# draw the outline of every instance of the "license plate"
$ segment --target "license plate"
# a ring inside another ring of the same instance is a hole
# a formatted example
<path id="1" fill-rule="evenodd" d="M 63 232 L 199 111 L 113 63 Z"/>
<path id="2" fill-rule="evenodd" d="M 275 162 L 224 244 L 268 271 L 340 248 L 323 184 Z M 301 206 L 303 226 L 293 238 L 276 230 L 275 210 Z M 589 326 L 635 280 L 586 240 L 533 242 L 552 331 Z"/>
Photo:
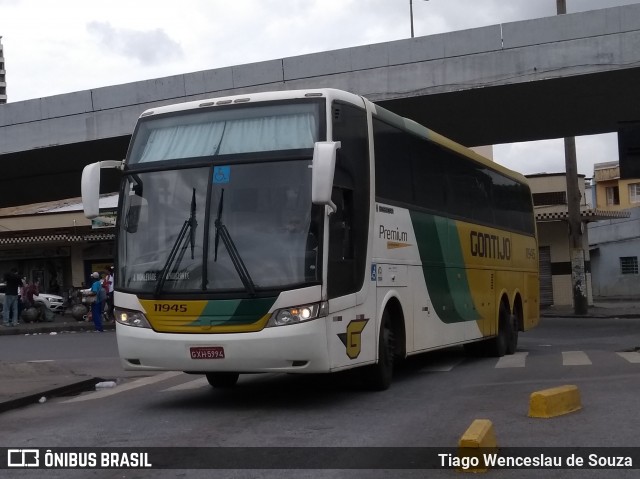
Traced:
<path id="1" fill-rule="evenodd" d="M 190 347 L 190 353 L 191 359 L 224 359 L 225 357 L 224 348 L 216 346 L 214 347 Z"/>

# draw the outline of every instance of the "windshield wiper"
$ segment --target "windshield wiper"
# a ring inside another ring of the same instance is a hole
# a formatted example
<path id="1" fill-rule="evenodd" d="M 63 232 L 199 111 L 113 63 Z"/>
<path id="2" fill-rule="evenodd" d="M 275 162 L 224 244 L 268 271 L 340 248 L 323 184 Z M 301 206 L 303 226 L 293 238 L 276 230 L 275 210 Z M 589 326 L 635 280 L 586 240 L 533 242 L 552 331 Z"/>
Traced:
<path id="1" fill-rule="evenodd" d="M 255 286 L 245 265 L 225 225 L 221 222 L 221 218 L 224 202 L 224 189 L 221 189 L 221 195 L 218 207 L 217 217 L 214 224 L 216 230 L 214 248 L 214 261 L 217 261 L 217 256 L 219 243 L 219 239 L 221 238 L 228 252 L 233 264 L 236 269 L 245 288 L 251 296 L 255 296 Z"/>
<path id="2" fill-rule="evenodd" d="M 167 259 L 157 280 L 155 290 L 155 295 L 158 296 L 163 287 L 172 264 L 181 247 L 183 242 L 187 237 L 187 232 L 190 232 L 189 238 L 191 249 L 191 259 L 194 260 L 195 234 L 197 225 L 196 216 L 196 189 L 193 187 L 190 216 L 184 223 L 182 227 Z M 186 248 L 186 243 L 181 251 L 180 257 L 177 264 L 180 264 Z"/>

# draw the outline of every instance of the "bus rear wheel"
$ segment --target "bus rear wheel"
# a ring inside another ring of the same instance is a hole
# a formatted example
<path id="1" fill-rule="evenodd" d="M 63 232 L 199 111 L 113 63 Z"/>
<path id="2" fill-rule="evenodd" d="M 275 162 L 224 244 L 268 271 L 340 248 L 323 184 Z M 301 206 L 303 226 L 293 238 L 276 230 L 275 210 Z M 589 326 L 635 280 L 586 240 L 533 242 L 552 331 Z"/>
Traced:
<path id="1" fill-rule="evenodd" d="M 511 355 L 515 353 L 517 348 L 519 329 L 519 320 L 517 315 L 508 313 L 509 331 L 509 335 L 507 339 L 506 350 L 506 355 Z"/>
<path id="2" fill-rule="evenodd" d="M 492 356 L 501 357 L 507 354 L 513 354 L 515 351 L 517 346 L 518 334 L 515 316 L 510 311 L 506 303 L 502 302 L 499 311 L 498 334 L 492 341 L 491 339 L 490 351 Z"/>
<path id="3" fill-rule="evenodd" d="M 366 388 L 371 390 L 380 391 L 388 389 L 391 383 L 393 374 L 394 352 L 394 338 L 389 313 L 385 310 L 382 317 L 378 347 L 378 363 L 365 367 L 362 372 L 362 376 Z"/>
<path id="4" fill-rule="evenodd" d="M 227 372 L 217 372 L 215 373 L 206 373 L 207 380 L 212 387 L 217 388 L 229 388 L 235 386 L 238 381 L 239 377 L 239 373 Z"/>

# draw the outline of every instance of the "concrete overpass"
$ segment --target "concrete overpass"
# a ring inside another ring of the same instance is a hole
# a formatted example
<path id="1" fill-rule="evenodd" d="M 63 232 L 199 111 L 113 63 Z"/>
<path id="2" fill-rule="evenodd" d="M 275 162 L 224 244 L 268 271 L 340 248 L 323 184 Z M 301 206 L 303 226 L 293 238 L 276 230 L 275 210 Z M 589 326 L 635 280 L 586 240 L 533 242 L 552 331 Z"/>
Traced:
<path id="1" fill-rule="evenodd" d="M 355 92 L 469 146 L 614 132 L 620 121 L 640 120 L 640 4 L 491 26 L 481 28 L 234 66 L 0 105 L 0 207 L 78 196 L 81 167 L 101 159 L 122 159 L 136 119 L 143 110 L 158 105 L 263 90 L 333 87 Z M 105 184 L 105 191 L 116 190 L 116 176 Z"/>

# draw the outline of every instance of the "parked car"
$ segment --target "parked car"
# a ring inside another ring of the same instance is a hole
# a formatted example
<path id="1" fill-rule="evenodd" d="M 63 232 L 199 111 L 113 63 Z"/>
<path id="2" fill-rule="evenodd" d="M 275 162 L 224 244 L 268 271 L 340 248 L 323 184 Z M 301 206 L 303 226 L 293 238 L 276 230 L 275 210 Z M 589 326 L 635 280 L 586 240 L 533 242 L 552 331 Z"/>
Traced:
<path id="1" fill-rule="evenodd" d="M 42 303 L 50 310 L 55 313 L 61 314 L 65 312 L 64 298 L 62 296 L 45 293 L 41 293 L 37 296 L 33 296 L 36 303 Z M 6 284 L 0 282 L 0 312 L 3 311 L 5 295 Z"/>

